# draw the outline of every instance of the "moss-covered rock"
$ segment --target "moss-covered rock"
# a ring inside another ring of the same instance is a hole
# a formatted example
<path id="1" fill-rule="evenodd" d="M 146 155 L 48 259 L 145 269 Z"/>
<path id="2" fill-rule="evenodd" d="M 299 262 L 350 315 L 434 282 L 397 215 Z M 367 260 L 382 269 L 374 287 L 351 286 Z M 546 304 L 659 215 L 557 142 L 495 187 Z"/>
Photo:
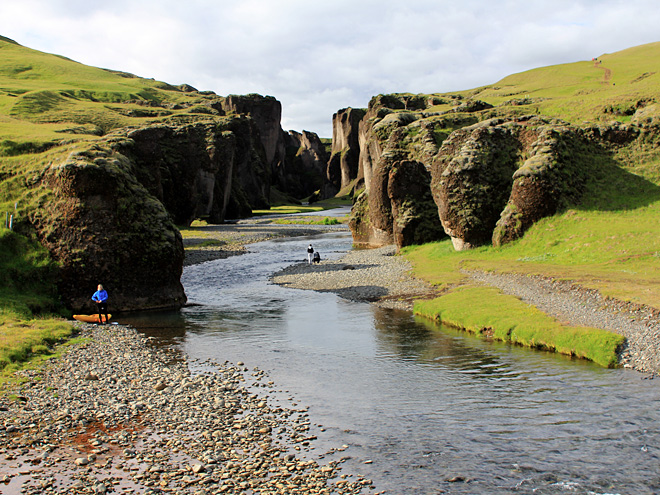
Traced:
<path id="1" fill-rule="evenodd" d="M 390 199 L 393 223 L 393 238 L 398 248 L 440 240 L 446 237 L 437 213 L 437 208 L 432 196 L 430 186 L 431 176 L 422 163 L 415 161 L 406 160 L 395 163 L 389 172 L 388 189 L 388 195 Z"/>
<path id="2" fill-rule="evenodd" d="M 451 238 L 455 248 L 461 250 L 489 242 L 498 219 L 508 200 L 514 173 L 517 168 L 521 146 L 511 128 L 499 120 L 491 120 L 456 131 L 445 141 L 433 162 L 431 170 L 432 178 L 432 191 L 444 229 Z"/>
<path id="3" fill-rule="evenodd" d="M 31 212 L 30 220 L 34 226 L 41 242 L 60 265 L 59 291 L 64 301 L 70 308 L 88 312 L 94 309 L 90 299 L 98 283 L 102 283 L 110 294 L 111 311 L 141 309 L 180 307 L 186 299 L 180 280 L 183 258 L 182 238 L 163 205 L 140 184 L 133 172 L 134 164 L 124 156 L 113 151 L 111 147 L 95 145 L 92 149 L 72 155 L 62 163 L 52 164 L 44 173 L 40 186 L 51 190 L 43 199 L 48 203 Z"/>

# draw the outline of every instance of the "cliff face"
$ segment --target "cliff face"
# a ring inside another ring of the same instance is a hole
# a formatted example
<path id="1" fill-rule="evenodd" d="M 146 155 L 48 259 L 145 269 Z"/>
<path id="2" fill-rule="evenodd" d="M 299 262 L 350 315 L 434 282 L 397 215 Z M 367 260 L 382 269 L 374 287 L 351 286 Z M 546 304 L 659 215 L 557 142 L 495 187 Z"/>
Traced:
<path id="1" fill-rule="evenodd" d="M 394 112 L 392 106 L 398 109 L 413 108 L 426 108 L 427 100 L 405 97 L 399 98 L 388 95 L 372 98 L 358 126 L 358 179 L 364 181 L 364 191 L 355 203 L 349 224 L 356 242 L 377 246 L 396 242 L 398 247 L 437 240 L 445 237 L 439 220 L 434 213 L 436 207 L 429 189 L 431 160 L 438 148 L 432 130 L 411 111 Z"/>
<path id="2" fill-rule="evenodd" d="M 34 192 L 43 195 L 43 204 L 31 211 L 30 221 L 40 240 L 61 266 L 60 292 L 66 304 L 74 310 L 88 312 L 93 309 L 89 299 L 98 283 L 103 283 L 111 295 L 111 311 L 121 311 L 179 307 L 187 301 L 180 280 L 184 255 L 182 239 L 175 225 L 188 225 L 196 218 L 205 217 L 216 224 L 232 218 L 249 216 L 253 208 L 268 208 L 273 169 L 283 172 L 284 191 L 295 196 L 321 187 L 327 159 L 322 143 L 315 134 L 308 132 L 284 134 L 279 124 L 280 104 L 272 98 L 250 95 L 246 97 L 212 98 L 203 115 L 167 120 L 137 127 L 117 129 L 91 145 L 80 145 L 68 156 L 52 162 L 33 184 Z M 286 157 L 287 147 L 295 150 L 292 156 Z"/>
<path id="3" fill-rule="evenodd" d="M 455 131 L 444 143 L 434 160 L 432 168 L 432 189 L 443 227 L 452 239 L 455 249 L 461 250 L 489 243 L 500 245 L 518 238 L 536 221 L 557 212 L 559 208 L 579 199 L 586 180 L 584 169 L 578 165 L 579 150 L 586 146 L 580 131 L 564 123 L 534 117 L 512 121 L 494 119 Z"/>
<path id="4" fill-rule="evenodd" d="M 90 298 L 98 283 L 103 283 L 110 295 L 110 311 L 180 307 L 186 300 L 180 278 L 184 253 L 181 236 L 162 204 L 154 198 L 136 178 L 133 172 L 134 163 L 105 144 L 98 144 L 87 150 L 71 154 L 63 163 L 53 164 L 45 170 L 38 183 L 47 203 L 31 214 L 30 220 L 35 227 L 40 240 L 61 266 L 59 291 L 64 301 L 71 309 L 88 312 L 94 308 Z"/>
<path id="5" fill-rule="evenodd" d="M 324 178 L 328 159 L 324 147 L 316 134 L 308 131 L 297 132 L 293 131 L 285 132 L 281 127 L 281 103 L 273 97 L 253 94 L 249 95 L 231 95 L 222 99 L 220 104 L 212 105 L 226 115 L 247 115 L 254 122 L 257 132 L 252 134 L 260 140 L 263 147 L 267 169 L 270 175 L 269 184 L 291 197 L 298 199 L 307 197 L 326 185 Z M 250 201 L 254 207 L 268 208 L 263 202 L 256 202 L 253 196 Z"/>
<path id="6" fill-rule="evenodd" d="M 126 133 L 127 138 L 114 147 L 133 162 L 136 177 L 152 195 L 163 203 L 177 225 L 188 225 L 197 217 L 208 217 L 209 221 L 219 223 L 228 217 L 237 217 L 249 215 L 252 207 L 263 207 L 268 204 L 268 169 L 256 130 L 246 117 L 232 117 L 213 122 L 204 122 L 182 125 L 156 125 L 143 127 Z"/>
<path id="7" fill-rule="evenodd" d="M 334 194 L 349 186 L 354 179 L 358 178 L 359 172 L 359 125 L 365 114 L 363 109 L 346 108 L 339 111 L 333 115 L 333 133 L 331 155 L 327 168 L 327 178 L 333 188 Z"/>
<path id="8" fill-rule="evenodd" d="M 449 235 L 457 251 L 491 243 L 498 246 L 519 238 L 537 221 L 580 201 L 591 175 L 603 164 L 612 162 L 607 149 L 631 145 L 644 134 L 633 125 L 616 124 L 581 129 L 559 120 L 534 116 L 515 116 L 477 100 L 423 95 L 381 95 L 372 99 L 358 126 L 359 177 L 364 179 L 364 191 L 355 201 L 349 223 L 355 242 L 377 246 L 395 242 L 399 247 L 437 240 Z M 344 121 L 336 118 L 336 134 L 343 135 Z M 347 142 L 343 138 L 337 146 Z"/>
<path id="9" fill-rule="evenodd" d="M 286 160 L 278 167 L 276 185 L 281 190 L 286 192 L 296 198 L 304 198 L 313 194 L 317 191 L 323 190 L 327 183 L 325 176 L 328 157 L 324 146 L 317 134 L 307 131 L 298 132 L 290 131 L 284 134 L 284 139 L 286 154 Z"/>

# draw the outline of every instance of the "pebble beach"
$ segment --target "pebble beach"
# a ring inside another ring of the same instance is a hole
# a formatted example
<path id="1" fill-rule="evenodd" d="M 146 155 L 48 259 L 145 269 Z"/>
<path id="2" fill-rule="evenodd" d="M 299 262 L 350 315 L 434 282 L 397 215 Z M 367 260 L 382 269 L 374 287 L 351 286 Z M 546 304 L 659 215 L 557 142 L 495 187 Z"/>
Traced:
<path id="1" fill-rule="evenodd" d="M 0 494 L 70 493 L 75 494 L 135 493 L 216 494 L 268 493 L 275 494 L 375 493 L 369 480 L 340 472 L 345 445 L 320 454 L 309 451 L 316 437 L 305 407 L 281 403 L 273 398 L 283 396 L 262 370 L 242 363 L 202 363 L 197 367 L 205 371 L 192 373 L 189 364 L 175 350 L 156 347 L 153 340 L 126 326 L 79 324 L 75 331 L 83 341 L 41 370 L 20 372 L 25 382 L 8 396 L 0 398 Z"/>

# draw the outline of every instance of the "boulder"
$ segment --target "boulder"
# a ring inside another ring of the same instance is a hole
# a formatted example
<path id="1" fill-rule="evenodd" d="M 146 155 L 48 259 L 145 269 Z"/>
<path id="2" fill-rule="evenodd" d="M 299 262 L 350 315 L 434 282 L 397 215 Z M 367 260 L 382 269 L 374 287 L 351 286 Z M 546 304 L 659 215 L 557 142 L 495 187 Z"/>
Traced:
<path id="1" fill-rule="evenodd" d="M 580 197 L 586 181 L 585 162 L 591 153 L 581 131 L 563 122 L 535 117 L 510 120 L 494 119 L 457 130 L 445 141 L 433 162 L 431 187 L 444 230 L 451 238 L 455 249 L 460 250 L 491 243 L 500 245 L 519 238 L 530 226 L 541 218 L 555 213 Z"/>
<path id="2" fill-rule="evenodd" d="M 439 216 L 445 231 L 451 238 L 455 249 L 462 250 L 490 242 L 497 221 L 508 200 L 513 180 L 512 176 L 517 169 L 521 145 L 509 127 L 498 120 L 492 120 L 454 131 L 444 143 L 433 161 L 431 170 L 432 178 L 431 187 L 434 199 L 438 207 Z"/>
<path id="3" fill-rule="evenodd" d="M 50 193 L 44 196 L 49 202 L 31 213 L 30 219 L 41 242 L 60 265 L 59 293 L 69 308 L 93 313 L 95 307 L 89 298 L 101 282 L 110 294 L 110 311 L 140 309 L 177 308 L 183 305 L 186 299 L 180 280 L 184 253 L 182 239 L 165 207 L 134 176 L 134 165 L 128 158 L 98 144 L 87 150 L 72 154 L 63 163 L 50 165 L 41 178 L 41 186 Z"/>

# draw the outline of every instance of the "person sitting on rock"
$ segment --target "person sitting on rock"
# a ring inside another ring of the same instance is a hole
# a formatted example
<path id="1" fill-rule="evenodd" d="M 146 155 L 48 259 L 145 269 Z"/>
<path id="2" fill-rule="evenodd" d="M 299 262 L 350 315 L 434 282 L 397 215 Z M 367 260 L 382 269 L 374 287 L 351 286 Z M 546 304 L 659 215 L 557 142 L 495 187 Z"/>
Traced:
<path id="1" fill-rule="evenodd" d="M 97 288 L 98 290 L 93 294 L 92 299 L 97 305 L 99 320 L 101 324 L 107 323 L 109 319 L 108 314 L 107 306 L 108 294 L 103 288 L 103 287 L 100 283 Z M 102 318 L 102 314 L 105 314 L 105 322 Z"/>
<path id="2" fill-rule="evenodd" d="M 314 250 L 311 243 L 308 247 L 307 249 L 308 257 L 308 262 L 311 266 L 312 262 L 312 256 L 314 252 Z"/>

